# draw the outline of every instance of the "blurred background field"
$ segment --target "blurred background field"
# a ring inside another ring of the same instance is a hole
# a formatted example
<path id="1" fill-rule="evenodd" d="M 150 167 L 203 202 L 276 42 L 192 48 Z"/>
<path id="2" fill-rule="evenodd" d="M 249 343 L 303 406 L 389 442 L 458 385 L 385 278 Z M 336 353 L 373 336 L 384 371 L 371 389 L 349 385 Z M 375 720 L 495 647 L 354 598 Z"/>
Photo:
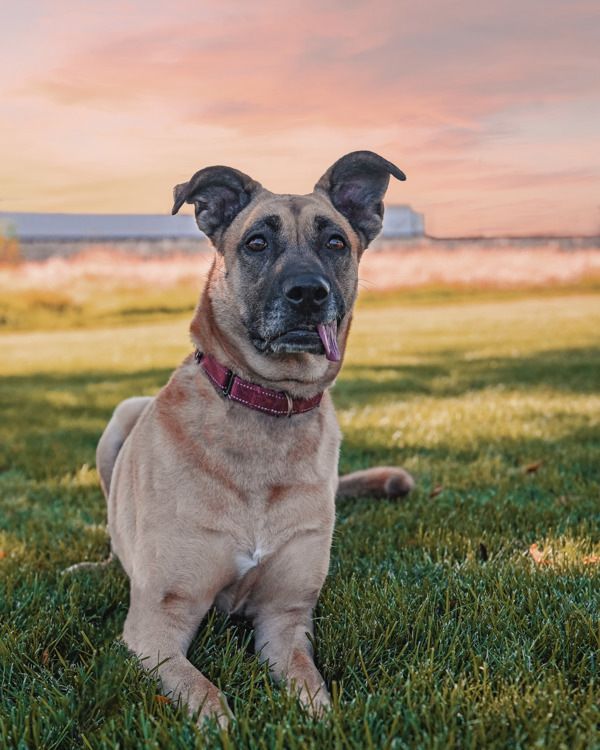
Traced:
<path id="1" fill-rule="evenodd" d="M 227 736 L 211 729 L 211 747 L 285 748 L 514 747 L 586 748 L 600 746 L 599 628 L 598 613 L 600 534 L 600 293 L 595 258 L 548 250 L 522 257 L 509 249 L 478 258 L 458 252 L 431 256 L 397 253 L 393 273 L 385 255 L 366 253 L 360 275 L 364 280 L 343 372 L 332 390 L 344 436 L 339 469 L 346 471 L 383 463 L 403 465 L 414 474 L 418 485 L 409 499 L 398 503 L 357 500 L 339 507 L 330 573 L 316 615 L 317 660 L 336 698 L 328 722 L 312 722 L 281 689 L 273 688 L 251 650 L 251 629 L 243 622 L 212 613 L 192 645 L 191 660 L 224 690 L 237 718 Z M 70 577 L 62 571 L 80 560 L 102 560 L 109 551 L 105 505 L 95 468 L 95 447 L 115 405 L 127 396 L 155 394 L 191 347 L 186 329 L 211 256 L 144 260 L 98 252 L 75 259 L 2 267 L 0 274 L 3 326 L 0 343 L 0 745 L 9 748 L 203 746 L 197 730 L 185 713 L 158 699 L 156 685 L 117 644 L 129 599 L 127 578 L 119 567 Z"/>
<path id="2" fill-rule="evenodd" d="M 73 257 L 54 256 L 46 260 L 0 264 L 0 331 L 100 326 L 190 314 L 196 304 L 212 259 L 210 248 L 191 254 L 154 255 L 143 257 L 126 253 L 115 247 L 103 246 L 89 249 Z M 558 240 L 540 241 L 523 246 L 516 240 L 494 245 L 492 241 L 434 242 L 423 240 L 395 242 L 389 240 L 366 252 L 361 263 L 359 308 L 392 304 L 422 304 L 522 297 L 548 297 L 557 293 L 566 294 L 595 293 L 600 291 L 600 248 L 592 246 L 576 250 L 563 249 Z"/>

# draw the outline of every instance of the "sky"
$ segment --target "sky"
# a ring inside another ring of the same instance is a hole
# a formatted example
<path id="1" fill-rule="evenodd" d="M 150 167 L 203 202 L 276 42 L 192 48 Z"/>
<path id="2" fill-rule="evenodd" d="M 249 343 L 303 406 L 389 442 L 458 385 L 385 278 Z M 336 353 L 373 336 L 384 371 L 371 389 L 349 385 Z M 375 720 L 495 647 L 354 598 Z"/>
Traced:
<path id="1" fill-rule="evenodd" d="M 475 0 L 258 0 L 246 1 L 164 0 L 29 0 L 20 4 L 3 0 L 0 64 L 0 211 L 170 213 L 172 188 L 206 165 L 223 164 L 241 169 L 275 192 L 307 194 L 334 160 L 350 151 L 369 148 L 395 163 L 408 175 L 405 183 L 391 182 L 387 203 L 408 203 L 425 214 L 426 232 L 435 236 L 559 234 L 600 234 L 600 3 L 596 0 L 503 0 L 502 4 Z"/>

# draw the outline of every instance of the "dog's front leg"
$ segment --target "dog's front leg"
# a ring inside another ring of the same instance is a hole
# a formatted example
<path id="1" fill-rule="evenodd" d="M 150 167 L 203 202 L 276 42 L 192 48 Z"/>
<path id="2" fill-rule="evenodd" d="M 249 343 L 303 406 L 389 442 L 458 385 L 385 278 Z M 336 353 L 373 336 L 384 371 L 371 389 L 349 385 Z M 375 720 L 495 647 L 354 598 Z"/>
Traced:
<path id="1" fill-rule="evenodd" d="M 262 610 L 260 614 L 254 621 L 257 650 L 261 650 L 261 660 L 268 660 L 271 676 L 277 681 L 285 681 L 289 689 L 295 693 L 306 708 L 315 715 L 320 715 L 323 708 L 329 704 L 329 695 L 323 679 L 314 663 L 312 643 L 313 633 L 312 615 L 316 598 L 313 604 L 302 603 L 297 606 L 292 605 Z"/>
<path id="2" fill-rule="evenodd" d="M 208 598 L 204 601 L 177 590 L 169 591 L 158 598 L 155 592 L 143 591 L 132 586 L 130 609 L 125 623 L 123 637 L 129 649 L 141 659 L 143 667 L 160 678 L 164 694 L 176 702 L 187 704 L 190 715 L 199 710 L 198 725 L 202 724 L 205 718 L 216 718 L 221 726 L 225 728 L 231 715 L 225 697 L 206 677 L 187 660 L 186 655 L 190 644 L 201 621 L 212 603 Z"/>
<path id="3" fill-rule="evenodd" d="M 255 646 L 263 661 L 268 661 L 272 677 L 278 681 L 283 680 L 312 714 L 321 715 L 323 707 L 329 705 L 329 695 L 323 679 L 314 663 L 313 654 L 313 611 L 328 570 L 330 537 L 321 533 L 310 532 L 296 537 L 265 566 L 259 585 L 253 592 L 247 611 L 252 619 L 255 630 Z"/>

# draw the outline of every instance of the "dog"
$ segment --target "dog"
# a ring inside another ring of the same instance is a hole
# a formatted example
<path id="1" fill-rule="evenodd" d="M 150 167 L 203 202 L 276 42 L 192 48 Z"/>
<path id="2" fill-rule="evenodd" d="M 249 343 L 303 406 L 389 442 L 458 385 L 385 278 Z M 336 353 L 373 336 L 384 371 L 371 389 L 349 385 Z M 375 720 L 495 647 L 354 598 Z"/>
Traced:
<path id="1" fill-rule="evenodd" d="M 187 357 L 156 397 L 130 398 L 117 407 L 97 447 L 97 465 L 107 504 L 112 556 L 117 557 L 131 580 L 131 599 L 122 637 L 128 647 L 161 679 L 163 691 L 198 715 L 198 723 L 213 717 L 225 728 L 231 714 L 224 695 L 185 658 L 191 641 L 210 607 L 246 615 L 253 623 L 256 648 L 275 680 L 284 680 L 308 709 L 319 716 L 330 697 L 312 656 L 312 614 L 328 571 L 336 497 L 399 497 L 410 493 L 414 481 L 403 469 L 386 467 L 359 471 L 338 479 L 337 468 L 341 435 L 328 391 L 341 367 L 357 293 L 359 259 L 381 228 L 384 196 L 391 176 L 404 181 L 405 175 L 390 162 L 370 151 L 357 151 L 340 158 L 321 178 L 310 195 L 277 195 L 236 169 L 216 165 L 196 172 L 189 182 L 175 186 L 173 215 L 186 203 L 194 204 L 197 226 L 210 238 L 217 252 L 189 330 L 196 352 Z"/>

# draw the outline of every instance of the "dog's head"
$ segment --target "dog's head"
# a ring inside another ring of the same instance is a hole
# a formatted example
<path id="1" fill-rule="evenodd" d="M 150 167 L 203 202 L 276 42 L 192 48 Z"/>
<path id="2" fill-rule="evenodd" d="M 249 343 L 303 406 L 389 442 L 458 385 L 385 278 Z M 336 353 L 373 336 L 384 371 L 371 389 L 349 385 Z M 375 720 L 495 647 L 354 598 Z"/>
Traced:
<path id="1" fill-rule="evenodd" d="M 390 162 L 369 151 L 357 151 L 342 157 L 323 175 L 310 195 L 276 195 L 264 189 L 259 183 L 236 169 L 219 166 L 199 170 L 189 182 L 175 186 L 173 214 L 186 202 L 195 205 L 197 226 L 211 239 L 218 253 L 209 278 L 205 303 L 200 305 L 191 328 L 193 340 L 208 351 L 216 344 L 234 364 L 272 382 L 292 381 L 323 385 L 333 380 L 338 371 L 345 346 L 358 286 L 358 264 L 364 250 L 382 229 L 383 200 L 391 175 L 402 181 L 406 176 Z"/>

